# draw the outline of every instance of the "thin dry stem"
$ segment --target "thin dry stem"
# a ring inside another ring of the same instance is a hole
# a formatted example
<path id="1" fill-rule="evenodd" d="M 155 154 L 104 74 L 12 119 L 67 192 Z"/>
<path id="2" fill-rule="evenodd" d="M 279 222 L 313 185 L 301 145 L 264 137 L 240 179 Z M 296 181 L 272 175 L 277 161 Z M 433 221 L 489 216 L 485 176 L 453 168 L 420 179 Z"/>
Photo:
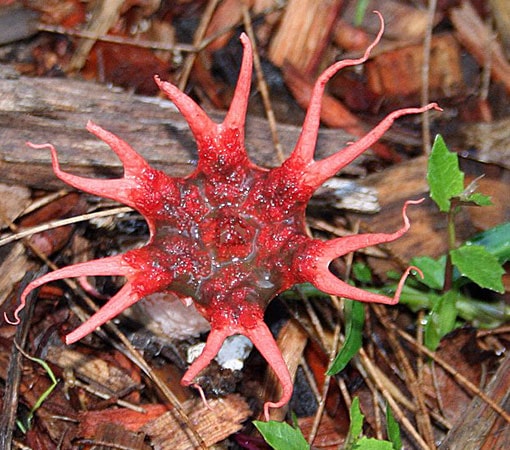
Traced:
<path id="1" fill-rule="evenodd" d="M 82 39 L 78 44 L 69 64 L 69 70 L 78 70 L 82 68 L 85 63 L 90 51 L 98 37 L 107 33 L 109 29 L 113 26 L 118 19 L 121 8 L 124 2 L 123 0 L 111 0 L 109 1 L 103 0 L 98 2 L 87 26 L 87 31 L 89 31 L 93 37 L 91 38 Z"/>
<path id="2" fill-rule="evenodd" d="M 106 391 L 107 387 L 103 385 L 103 390 L 88 384 L 82 382 L 74 377 L 69 376 L 65 379 L 67 387 L 75 387 L 83 390 L 95 396 L 104 400 L 113 400 L 116 405 L 138 412 L 142 413 L 146 413 L 146 409 L 141 406 L 116 397 L 110 393 Z"/>
<path id="3" fill-rule="evenodd" d="M 341 307 L 343 303 L 337 296 L 330 296 L 337 313 L 337 318 L 334 331 L 333 339 L 329 355 L 328 366 L 331 367 L 339 348 L 340 341 L 346 339 L 341 334 L 341 320 L 342 316 L 341 311 Z M 311 445 L 316 437 L 326 404 L 326 400 L 330 385 L 332 376 L 327 374 L 326 374 L 319 404 L 308 440 Z M 353 251 L 347 255 L 345 279 L 346 283 L 350 276 L 354 255 Z M 358 233 L 360 223 L 358 220 L 355 224 L 353 231 L 356 235 Z M 323 345 L 326 345 L 325 340 Z"/>
<path id="4" fill-rule="evenodd" d="M 202 41 L 205 35 L 208 26 L 211 20 L 213 14 L 220 0 L 209 0 L 205 10 L 201 17 L 200 23 L 194 34 L 193 45 L 198 48 Z M 181 73 L 178 86 L 181 91 L 184 91 L 190 74 L 194 64 L 197 54 L 198 53 L 190 53 L 185 60 Z"/>
<path id="5" fill-rule="evenodd" d="M 414 347 L 417 352 L 421 352 L 428 357 L 432 359 L 443 368 L 446 372 L 450 374 L 459 385 L 475 396 L 479 396 L 483 400 L 507 422 L 510 423 L 510 414 L 505 411 L 501 406 L 496 403 L 475 385 L 462 375 L 453 367 L 441 358 L 424 346 L 419 344 L 414 338 L 404 331 L 397 328 L 394 324 L 388 323 L 388 326 L 394 328 L 398 334 Z"/>
<path id="6" fill-rule="evenodd" d="M 37 30 L 49 33 L 53 33 L 97 41 L 126 45 L 133 47 L 144 48 L 155 50 L 174 52 L 196 53 L 202 49 L 189 44 L 181 43 L 170 44 L 159 41 L 153 41 L 145 39 L 125 37 L 127 36 L 110 35 L 104 34 L 100 35 L 86 30 L 79 30 L 69 29 L 62 26 L 49 25 L 41 23 L 37 25 Z"/>
<path id="7" fill-rule="evenodd" d="M 276 126 L 276 121 L 270 98 L 269 90 L 266 83 L 257 49 L 256 38 L 253 29 L 248 7 L 246 0 L 243 0 L 241 5 L 242 7 L 243 21 L 247 35 L 249 37 L 253 47 L 253 60 L 255 71 L 257 78 L 257 86 L 261 96 L 268 121 L 274 146 L 279 162 L 282 163 L 286 160 L 278 136 Z"/>
<path id="8" fill-rule="evenodd" d="M 320 400 L 320 393 L 314 376 L 304 356 L 301 357 L 299 364 L 302 370 L 306 380 L 318 404 Z"/>
<path id="9" fill-rule="evenodd" d="M 387 328 L 387 325 L 389 321 L 386 317 L 384 310 L 376 305 L 374 305 L 373 310 L 378 318 L 387 330 L 387 338 L 393 350 L 400 367 L 403 369 L 407 384 L 418 406 L 416 414 L 416 419 L 419 430 L 430 448 L 435 449 L 435 442 L 431 424 L 422 389 L 419 384 L 418 379 L 406 355 L 396 337 L 392 328 Z"/>
<path id="10" fill-rule="evenodd" d="M 379 378 L 377 376 L 377 370 L 363 348 L 361 348 L 359 354 L 361 363 L 366 370 L 368 374 L 390 406 L 397 419 L 419 446 L 422 450 L 430 450 L 426 442 L 412 424 L 407 418 L 397 402 L 386 388 Z"/>
<path id="11" fill-rule="evenodd" d="M 437 2 L 437 0 L 429 0 L 427 23 L 427 27 L 423 45 L 423 63 L 421 76 L 422 80 L 421 99 L 421 105 L 424 106 L 429 103 L 429 86 L 430 70 L 431 48 L 432 33 L 434 18 Z M 431 146 L 430 123 L 430 115 L 429 111 L 424 111 L 422 119 L 422 130 L 423 152 L 425 155 L 429 154 Z"/>
<path id="12" fill-rule="evenodd" d="M 50 221 L 44 224 L 31 227 L 22 231 L 17 228 L 13 234 L 0 239 L 0 247 L 21 239 L 32 236 L 32 235 L 59 227 L 99 218 L 113 216 L 120 214 L 131 212 L 134 210 L 129 207 L 118 207 L 112 209 L 94 212 L 80 215 L 64 219 Z"/>
<path id="13" fill-rule="evenodd" d="M 310 434 L 308 438 L 308 441 L 311 445 L 316 438 L 320 423 L 323 416 L 326 404 L 326 400 L 330 385 L 332 377 L 331 375 L 326 375 L 324 381 L 320 398 L 319 404 L 315 415 L 314 420 Z M 333 340 L 328 362 L 328 367 L 332 364 L 337 353 L 340 340 L 340 320 L 338 319 L 334 331 Z"/>

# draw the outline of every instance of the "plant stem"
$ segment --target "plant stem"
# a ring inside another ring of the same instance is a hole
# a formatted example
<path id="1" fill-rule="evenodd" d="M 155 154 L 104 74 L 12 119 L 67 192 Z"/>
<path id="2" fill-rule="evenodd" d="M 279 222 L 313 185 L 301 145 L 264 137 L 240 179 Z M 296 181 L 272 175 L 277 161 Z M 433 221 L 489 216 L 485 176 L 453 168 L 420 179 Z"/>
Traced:
<path id="1" fill-rule="evenodd" d="M 447 224 L 448 238 L 448 251 L 445 269 L 445 275 L 444 279 L 443 292 L 447 292 L 452 289 L 453 275 L 453 265 L 451 259 L 450 252 L 456 248 L 456 238 L 455 221 L 455 217 L 458 211 L 458 201 L 455 198 L 451 200 L 450 208 L 448 212 Z"/>

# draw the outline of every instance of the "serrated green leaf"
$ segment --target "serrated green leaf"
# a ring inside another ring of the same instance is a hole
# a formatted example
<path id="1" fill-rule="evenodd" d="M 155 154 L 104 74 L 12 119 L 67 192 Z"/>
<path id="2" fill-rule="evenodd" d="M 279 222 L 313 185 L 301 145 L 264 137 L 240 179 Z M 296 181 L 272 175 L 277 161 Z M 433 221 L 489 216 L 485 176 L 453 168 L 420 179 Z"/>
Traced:
<path id="1" fill-rule="evenodd" d="M 275 450 L 309 450 L 310 446 L 305 439 L 300 429 L 299 428 L 295 428 L 284 422 L 271 421 L 267 422 L 259 421 L 254 421 L 253 423 L 268 444 Z"/>
<path id="2" fill-rule="evenodd" d="M 427 317 L 424 329 L 424 342 L 427 348 L 435 351 L 440 342 L 441 338 L 454 329 L 458 312 L 456 304 L 459 293 L 455 290 L 452 290 L 439 297 Z"/>
<path id="3" fill-rule="evenodd" d="M 503 263 L 510 260 L 510 222 L 506 222 L 478 234 L 466 242 L 466 245 L 479 245 L 485 247 L 487 251 L 496 257 L 500 263 Z"/>
<path id="4" fill-rule="evenodd" d="M 465 201 L 471 202 L 478 206 L 489 206 L 493 205 L 490 196 L 480 193 L 476 192 L 472 194 L 471 194 L 464 199 L 462 200 Z"/>
<path id="5" fill-rule="evenodd" d="M 393 446 L 391 442 L 382 440 L 378 440 L 373 438 L 364 437 L 359 440 L 353 445 L 352 450 L 393 450 Z"/>
<path id="6" fill-rule="evenodd" d="M 386 424 L 387 434 L 389 439 L 392 444 L 393 450 L 402 450 L 402 444 L 399 424 L 397 422 L 395 419 L 391 409 L 387 403 L 386 408 Z"/>
<path id="7" fill-rule="evenodd" d="M 444 279 L 446 260 L 446 256 L 442 255 L 437 260 L 426 256 L 416 257 L 412 258 L 410 264 L 419 268 L 423 272 L 424 278 L 417 278 L 417 280 L 432 289 L 441 290 L 444 284 Z"/>
<path id="8" fill-rule="evenodd" d="M 487 251 L 484 247 L 477 245 L 464 245 L 450 252 L 452 262 L 457 268 L 462 276 L 466 277 L 483 288 L 493 290 L 500 293 L 504 293 L 504 287 L 502 281 L 502 276 L 505 272 L 503 268 L 496 257 Z"/>
<path id="9" fill-rule="evenodd" d="M 431 198 L 435 201 L 441 212 L 448 212 L 450 208 L 450 202 L 451 198 L 459 195 L 464 191 L 464 174 L 460 171 L 457 154 L 450 152 L 447 147 L 441 135 L 437 135 L 432 148 L 428 163 L 427 180 L 429 185 Z"/>
<path id="10" fill-rule="evenodd" d="M 362 333 L 363 329 L 365 312 L 363 303 L 346 299 L 344 305 L 346 321 L 345 327 L 346 327 L 344 344 L 336 356 L 331 366 L 326 373 L 328 375 L 335 375 L 344 369 L 349 362 L 358 352 L 362 345 Z"/>

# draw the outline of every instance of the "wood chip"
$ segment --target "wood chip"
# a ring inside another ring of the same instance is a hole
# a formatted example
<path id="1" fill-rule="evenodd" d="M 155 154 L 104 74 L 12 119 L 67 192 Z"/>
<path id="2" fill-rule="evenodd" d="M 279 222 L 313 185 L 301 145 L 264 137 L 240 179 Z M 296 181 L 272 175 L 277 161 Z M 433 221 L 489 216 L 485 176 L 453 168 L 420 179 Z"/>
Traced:
<path id="1" fill-rule="evenodd" d="M 25 255 L 25 247 L 21 242 L 16 244 L 2 248 L 0 246 L 0 304 L 1 306 L 11 293 L 12 289 L 23 277 L 27 271 L 32 269 L 34 266 Z M 6 223 L 15 221 L 30 203 L 30 198 L 31 194 L 29 189 L 25 187 L 17 185 L 7 185 L 0 182 L 0 230 L 4 229 L 8 230 Z"/>
<path id="2" fill-rule="evenodd" d="M 13 223 L 30 203 L 31 191 L 27 188 L 20 185 L 9 185 L 0 183 L 0 196 L 1 200 L 0 207 L 0 229 L 5 228 L 4 218 L 6 218 Z"/>
<path id="3" fill-rule="evenodd" d="M 269 57 L 275 65 L 280 66 L 287 60 L 300 71 L 306 74 L 313 74 L 319 66 L 332 29 L 343 1 L 339 0 L 289 0 L 281 24 L 278 30 L 273 36 L 269 50 Z"/>
<path id="4" fill-rule="evenodd" d="M 139 433 L 128 431 L 122 426 L 108 422 L 99 424 L 94 436 L 90 439 L 80 441 L 83 443 L 88 442 L 86 443 L 95 444 L 91 447 L 95 450 L 125 449 L 134 450 L 150 450 L 152 447 L 144 442 L 146 436 L 142 433 Z"/>
<path id="5" fill-rule="evenodd" d="M 489 123 L 482 123 L 466 124 L 462 126 L 461 133 L 464 135 L 466 147 L 472 147 L 475 151 L 475 158 L 480 161 L 488 163 L 493 163 L 510 170 L 510 119 L 506 118 Z"/>
<path id="6" fill-rule="evenodd" d="M 481 66 L 485 66 L 490 58 L 491 73 L 495 79 L 503 83 L 510 93 L 510 65 L 506 59 L 501 46 L 494 38 L 488 28 L 468 1 L 463 1 L 460 7 L 451 9 L 451 19 L 457 33 L 459 41 L 465 46 Z"/>
<path id="7" fill-rule="evenodd" d="M 421 74 L 423 63 L 423 44 L 407 46 L 383 53 L 372 58 L 365 66 L 369 89 L 380 96 L 398 101 L 402 96 L 411 97 L 412 103 L 418 102 L 422 83 Z M 452 34 L 434 35 L 431 44 L 431 54 L 429 84 L 429 89 L 431 98 L 451 97 L 460 94 L 464 88 L 464 83 L 461 64 L 460 48 Z"/>
<path id="8" fill-rule="evenodd" d="M 120 426 L 126 431 L 138 432 L 146 423 L 166 413 L 169 410 L 164 405 L 158 404 L 145 404 L 140 406 L 144 412 L 134 411 L 127 408 L 121 408 L 97 410 L 83 411 L 79 413 L 79 430 L 76 436 L 83 437 L 95 437 L 98 433 L 98 429 L 101 424 L 106 422 Z"/>
<path id="9" fill-rule="evenodd" d="M 245 400 L 238 395 L 233 394 L 221 399 L 209 400 L 210 409 L 199 399 L 187 401 L 181 405 L 208 447 L 224 439 L 242 428 L 242 423 L 250 416 L 251 412 Z M 190 436 L 183 430 L 182 426 L 176 419 L 173 413 L 170 411 L 144 426 L 141 430 L 151 437 L 153 448 L 157 450 L 186 450 L 197 447 Z"/>
<path id="10" fill-rule="evenodd" d="M 1 260 L 0 269 L 0 305 L 2 305 L 10 295 L 14 286 L 24 277 L 27 271 L 34 269 L 35 263 L 31 262 L 27 256 L 25 246 L 20 241 L 6 248 L 0 248 L 0 256 Z"/>
<path id="11" fill-rule="evenodd" d="M 325 450 L 335 450 L 339 448 L 344 444 L 346 436 L 341 434 L 339 431 L 339 424 L 334 421 L 328 414 L 324 414 L 321 419 L 318 432 L 313 442 L 314 448 Z M 308 440 L 314 421 L 315 417 L 306 417 L 298 419 L 298 425 L 306 439 Z"/>
<path id="12" fill-rule="evenodd" d="M 48 350 L 46 357 L 48 361 L 53 363 L 62 368 L 72 370 L 77 378 L 93 383 L 113 394 L 127 391 L 132 388 L 136 387 L 137 383 L 124 371 L 110 364 L 106 361 L 98 357 L 92 357 L 66 347 L 61 347 L 51 346 Z"/>
<path id="13" fill-rule="evenodd" d="M 474 397 L 468 405 L 451 402 L 448 406 L 462 406 L 451 412 L 454 425 L 440 445 L 439 450 L 482 450 L 507 449 L 510 441 L 510 426 L 485 402 L 478 397 Z M 503 408 L 508 411 L 510 407 L 510 379 L 508 375 L 510 368 L 510 357 L 508 353 L 503 359 L 498 369 L 484 390 L 486 394 Z M 463 375 L 473 372 L 475 368 L 457 367 Z M 456 357 L 452 362 L 457 364 L 462 358 Z M 478 385 L 480 378 L 474 378 L 474 383 Z M 442 389 L 442 392 L 448 393 L 451 391 Z M 443 399 L 445 405 L 450 399 Z M 460 389 L 455 385 L 456 390 Z"/>
<path id="14" fill-rule="evenodd" d="M 428 13 L 426 9 L 413 6 L 413 2 L 403 2 L 399 0 L 385 0 L 371 3 L 367 8 L 362 23 L 362 28 L 372 34 L 376 34 L 380 25 L 378 17 L 370 11 L 376 9 L 383 15 L 385 22 L 385 29 L 384 38 L 394 40 L 401 42 L 418 42 L 422 40 L 426 32 L 427 26 L 427 17 Z M 352 24 L 355 22 L 358 6 L 358 2 L 347 2 L 346 8 L 342 15 L 344 20 Z M 438 15 L 436 21 L 440 16 Z"/>

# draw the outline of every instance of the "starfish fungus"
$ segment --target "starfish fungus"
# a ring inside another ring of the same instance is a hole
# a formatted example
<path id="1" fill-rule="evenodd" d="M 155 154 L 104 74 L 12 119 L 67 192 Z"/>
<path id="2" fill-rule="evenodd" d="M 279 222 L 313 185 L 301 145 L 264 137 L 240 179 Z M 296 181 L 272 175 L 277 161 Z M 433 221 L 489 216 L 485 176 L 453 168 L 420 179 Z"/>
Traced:
<path id="1" fill-rule="evenodd" d="M 389 242 L 399 238 L 410 228 L 405 207 L 417 201 L 407 201 L 403 208 L 403 227 L 392 233 L 361 234 L 324 241 L 310 238 L 305 231 L 305 209 L 308 201 L 317 188 L 377 141 L 398 117 L 437 108 L 437 104 L 398 110 L 390 114 L 363 138 L 321 161 L 313 160 L 320 119 L 321 100 L 326 83 L 338 70 L 364 62 L 380 39 L 384 28 L 381 15 L 381 28 L 376 38 L 361 58 L 336 62 L 322 73 L 315 84 L 301 134 L 291 155 L 281 166 L 270 170 L 257 166 L 249 160 L 244 143 L 244 130 L 252 73 L 252 47 L 246 35 L 241 36 L 244 53 L 239 77 L 230 108 L 222 124 L 214 123 L 198 104 L 172 84 L 155 77 L 155 82 L 185 117 L 197 142 L 199 159 L 196 169 L 187 177 L 175 178 L 153 168 L 122 139 L 89 121 L 86 129 L 111 147 L 123 164 L 124 176 L 118 179 L 89 179 L 67 173 L 60 168 L 56 150 L 51 144 L 38 145 L 30 144 L 32 148 L 47 148 L 51 153 L 53 170 L 58 178 L 77 189 L 126 204 L 140 212 L 149 224 L 150 238 L 145 246 L 118 255 L 64 267 L 32 281 L 21 294 L 21 303 L 14 313 L 16 324 L 29 292 L 45 283 L 69 277 L 102 276 L 124 276 L 127 281 L 117 294 L 80 326 L 65 337 L 67 345 L 76 342 L 151 293 L 170 291 L 176 294 L 188 305 L 193 302 L 196 308 L 210 323 L 211 329 L 203 352 L 189 367 L 180 382 L 185 386 L 193 385 L 195 377 L 212 361 L 228 336 L 241 333 L 250 339 L 275 372 L 282 387 L 282 395 L 278 401 L 267 401 L 264 406 L 265 417 L 269 418 L 269 409 L 284 406 L 292 395 L 292 379 L 278 347 L 264 320 L 264 311 L 271 300 L 279 293 L 298 283 L 309 282 L 323 292 L 364 302 L 376 302 L 392 305 L 398 302 L 401 288 L 408 272 L 404 275 L 393 298 L 362 290 L 342 281 L 332 274 L 328 267 L 333 259 L 365 247 Z"/>

